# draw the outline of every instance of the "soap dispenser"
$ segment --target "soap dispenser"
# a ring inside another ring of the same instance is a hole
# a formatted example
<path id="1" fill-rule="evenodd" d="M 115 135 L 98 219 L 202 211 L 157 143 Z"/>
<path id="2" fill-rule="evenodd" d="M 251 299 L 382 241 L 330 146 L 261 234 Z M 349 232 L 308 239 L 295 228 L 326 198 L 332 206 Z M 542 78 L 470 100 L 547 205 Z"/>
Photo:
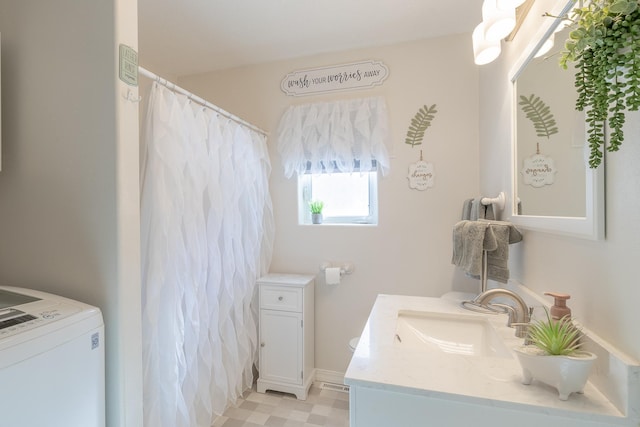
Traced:
<path id="1" fill-rule="evenodd" d="M 566 304 L 566 300 L 570 299 L 570 294 L 565 294 L 553 292 L 546 292 L 543 294 L 550 296 L 554 298 L 554 305 L 550 309 L 550 314 L 552 319 L 557 321 L 566 316 L 567 320 L 571 318 L 571 310 Z"/>

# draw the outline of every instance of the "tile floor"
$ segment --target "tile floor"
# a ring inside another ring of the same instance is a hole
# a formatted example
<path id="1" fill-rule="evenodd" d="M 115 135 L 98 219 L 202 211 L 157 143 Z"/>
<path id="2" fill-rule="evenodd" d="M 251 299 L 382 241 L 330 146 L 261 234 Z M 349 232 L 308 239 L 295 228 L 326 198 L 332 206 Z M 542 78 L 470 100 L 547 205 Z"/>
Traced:
<path id="1" fill-rule="evenodd" d="M 263 426 L 274 427 L 349 427 L 349 394 L 345 392 L 321 389 L 319 384 L 313 384 L 306 401 L 297 400 L 294 395 L 270 391 L 264 394 L 255 392 L 255 388 L 240 399 L 236 406 L 229 409 L 221 416 L 217 418 L 212 427 L 259 427 Z"/>

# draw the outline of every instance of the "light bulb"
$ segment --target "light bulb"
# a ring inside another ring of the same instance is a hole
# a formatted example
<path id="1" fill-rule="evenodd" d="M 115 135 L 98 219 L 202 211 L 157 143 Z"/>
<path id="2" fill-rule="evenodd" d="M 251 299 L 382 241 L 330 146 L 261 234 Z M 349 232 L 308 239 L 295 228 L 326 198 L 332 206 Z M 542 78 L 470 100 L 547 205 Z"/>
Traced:
<path id="1" fill-rule="evenodd" d="M 552 34 L 540 47 L 538 51 L 533 57 L 537 58 L 547 53 L 554 45 L 554 38 Z"/>
<path id="2" fill-rule="evenodd" d="M 482 7 L 482 14 L 485 27 L 485 33 L 484 35 L 487 40 L 496 41 L 502 39 L 511 33 L 515 27 L 516 23 L 515 8 L 504 9 L 500 9 L 497 7 L 496 0 L 485 0 Z"/>
<path id="3" fill-rule="evenodd" d="M 484 65 L 489 63 L 496 59 L 500 55 L 501 51 L 500 40 L 494 41 L 485 40 L 485 27 L 482 21 L 474 30 L 472 34 L 474 57 L 475 64 L 480 65 Z"/>
<path id="4" fill-rule="evenodd" d="M 514 9 L 518 7 L 523 4 L 526 0 L 497 0 L 496 3 L 497 8 L 502 10 L 507 9 Z"/>

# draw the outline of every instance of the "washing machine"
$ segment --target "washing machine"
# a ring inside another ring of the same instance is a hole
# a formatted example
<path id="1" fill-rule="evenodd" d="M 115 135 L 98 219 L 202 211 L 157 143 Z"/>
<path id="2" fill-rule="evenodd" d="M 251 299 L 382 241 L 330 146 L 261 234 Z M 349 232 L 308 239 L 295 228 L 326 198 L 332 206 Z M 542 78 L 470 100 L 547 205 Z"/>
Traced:
<path id="1" fill-rule="evenodd" d="M 101 313 L 98 308 L 62 297 L 38 291 L 0 285 L 0 426 L 33 427 L 105 427 L 105 386 L 104 327 Z"/>

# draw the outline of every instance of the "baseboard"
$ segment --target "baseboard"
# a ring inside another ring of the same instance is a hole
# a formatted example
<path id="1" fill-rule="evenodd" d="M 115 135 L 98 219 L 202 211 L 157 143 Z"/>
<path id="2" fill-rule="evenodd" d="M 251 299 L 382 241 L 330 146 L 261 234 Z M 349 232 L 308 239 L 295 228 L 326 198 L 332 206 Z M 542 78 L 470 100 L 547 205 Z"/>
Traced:
<path id="1" fill-rule="evenodd" d="M 315 378 L 315 382 L 325 382 L 339 384 L 344 384 L 344 372 L 340 372 L 320 369 L 316 369 Z"/>

